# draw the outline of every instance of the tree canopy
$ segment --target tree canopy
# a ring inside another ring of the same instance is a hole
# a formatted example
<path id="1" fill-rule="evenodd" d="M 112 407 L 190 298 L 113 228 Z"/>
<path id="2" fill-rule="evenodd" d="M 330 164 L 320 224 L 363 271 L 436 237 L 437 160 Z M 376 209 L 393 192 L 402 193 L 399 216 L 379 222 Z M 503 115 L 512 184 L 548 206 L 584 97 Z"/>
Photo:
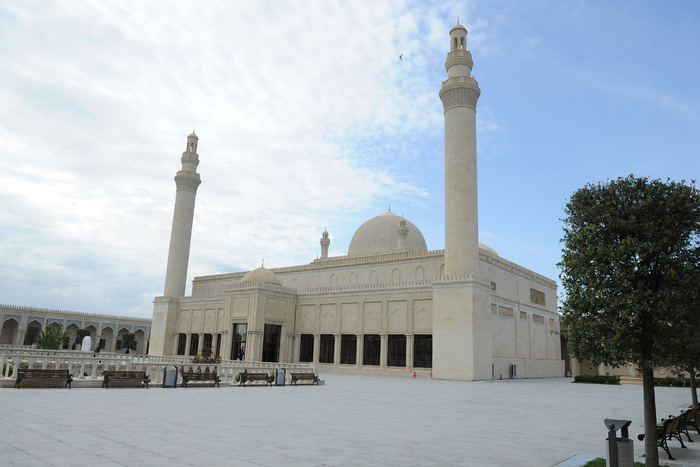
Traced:
<path id="1" fill-rule="evenodd" d="M 595 365 L 603 364 L 615 367 L 630 364 L 640 364 L 643 374 L 646 465 L 658 467 L 658 452 L 656 442 L 656 415 L 653 373 L 656 366 L 687 365 L 687 327 L 695 318 L 695 307 L 688 306 L 689 290 L 697 277 L 700 224 L 700 192 L 691 184 L 630 176 L 605 183 L 589 184 L 572 195 L 565 209 L 562 261 L 558 264 L 561 270 L 560 278 L 566 294 L 561 305 L 562 317 L 568 328 L 568 351 L 579 360 L 588 360 Z"/>
<path id="2" fill-rule="evenodd" d="M 566 294 L 561 307 L 563 318 L 569 328 L 568 339 L 570 353 L 580 360 L 589 360 L 594 364 L 619 366 L 631 363 L 653 366 L 668 365 L 674 357 L 666 344 L 675 330 L 669 324 L 683 320 L 684 309 L 678 305 L 688 275 L 693 272 L 697 263 L 700 216 L 700 195 L 695 187 L 682 183 L 629 176 L 605 183 L 590 184 L 574 193 L 565 208 L 564 245 L 560 276 Z"/>

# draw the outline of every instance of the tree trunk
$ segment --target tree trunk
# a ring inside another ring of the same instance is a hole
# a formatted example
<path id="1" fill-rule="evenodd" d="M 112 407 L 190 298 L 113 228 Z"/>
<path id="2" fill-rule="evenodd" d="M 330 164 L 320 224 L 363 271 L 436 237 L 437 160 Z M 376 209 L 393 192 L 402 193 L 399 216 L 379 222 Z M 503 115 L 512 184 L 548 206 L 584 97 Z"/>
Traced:
<path id="1" fill-rule="evenodd" d="M 698 407 L 698 400 L 696 383 L 695 372 L 695 368 L 689 368 L 690 379 L 691 389 L 692 404 L 694 408 Z"/>
<path id="2" fill-rule="evenodd" d="M 644 430 L 645 436 L 644 440 L 645 452 L 645 463 L 647 467 L 659 467 L 659 456 L 657 442 L 657 423 L 655 401 L 655 394 L 653 369 L 645 364 L 643 367 L 643 388 L 644 410 Z"/>

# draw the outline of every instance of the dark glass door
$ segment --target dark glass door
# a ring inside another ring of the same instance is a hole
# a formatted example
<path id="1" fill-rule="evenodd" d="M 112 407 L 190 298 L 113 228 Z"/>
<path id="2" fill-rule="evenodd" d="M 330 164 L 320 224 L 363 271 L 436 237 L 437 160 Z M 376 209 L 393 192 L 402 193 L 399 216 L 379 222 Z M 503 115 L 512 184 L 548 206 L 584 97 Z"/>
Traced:
<path id="1" fill-rule="evenodd" d="M 234 325 L 234 331 L 232 340 L 231 353 L 231 360 L 243 360 L 245 352 L 246 335 L 247 327 L 247 323 L 238 323 Z"/>
<path id="2" fill-rule="evenodd" d="M 279 346 L 281 330 L 281 326 L 279 325 L 265 324 L 262 362 L 279 362 Z"/>

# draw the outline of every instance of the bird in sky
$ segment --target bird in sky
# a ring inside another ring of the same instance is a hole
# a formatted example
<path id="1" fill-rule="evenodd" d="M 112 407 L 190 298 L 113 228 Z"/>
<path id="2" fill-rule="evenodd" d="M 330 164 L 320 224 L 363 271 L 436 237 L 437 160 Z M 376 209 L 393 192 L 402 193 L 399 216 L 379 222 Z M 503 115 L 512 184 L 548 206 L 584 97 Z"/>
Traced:
<path id="1" fill-rule="evenodd" d="M 400 58 L 401 61 L 402 59 L 403 54 L 401 54 L 399 58 Z"/>

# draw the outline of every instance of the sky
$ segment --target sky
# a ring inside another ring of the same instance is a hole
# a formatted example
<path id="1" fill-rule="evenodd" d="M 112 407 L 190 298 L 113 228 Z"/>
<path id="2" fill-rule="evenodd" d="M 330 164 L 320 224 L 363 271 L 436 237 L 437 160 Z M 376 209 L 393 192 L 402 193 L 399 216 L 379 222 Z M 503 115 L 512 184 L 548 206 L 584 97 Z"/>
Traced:
<path id="1" fill-rule="evenodd" d="M 477 107 L 479 239 L 506 259 L 558 281 L 564 207 L 572 192 L 588 184 L 630 175 L 688 181 L 698 177 L 700 166 L 700 1 L 649 2 L 583 1 L 329 1 L 14 1 L 0 0 L 0 303 L 151 318 L 153 297 L 162 295 L 175 196 L 174 178 L 189 133 L 197 131 L 202 183 L 197 194 L 188 276 L 188 296 L 192 277 L 254 269 L 264 260 L 267 268 L 307 264 L 320 254 L 319 240 L 325 227 L 331 235 L 330 255 L 345 255 L 354 231 L 365 221 L 390 209 L 419 226 L 430 250 L 444 249 L 444 123 L 440 92 L 451 28 L 459 18 L 469 31 L 467 39 L 481 93 Z"/>

